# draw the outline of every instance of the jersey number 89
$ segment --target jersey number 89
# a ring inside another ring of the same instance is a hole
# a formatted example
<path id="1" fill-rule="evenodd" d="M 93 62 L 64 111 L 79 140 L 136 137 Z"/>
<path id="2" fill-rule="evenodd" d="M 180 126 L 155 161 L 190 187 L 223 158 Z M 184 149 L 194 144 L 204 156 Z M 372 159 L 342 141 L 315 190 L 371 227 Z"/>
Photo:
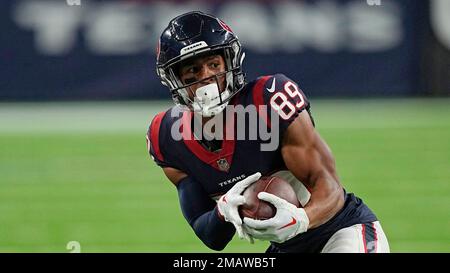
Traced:
<path id="1" fill-rule="evenodd" d="M 270 104 L 273 109 L 278 112 L 279 115 L 282 119 L 287 120 L 291 118 L 293 114 L 304 106 L 305 101 L 297 86 L 291 81 L 287 81 L 284 85 L 284 91 L 290 96 L 293 101 L 296 101 L 296 97 L 300 98 L 294 106 L 294 103 L 287 97 L 285 93 L 281 92 L 278 92 L 273 95 L 270 100 Z"/>

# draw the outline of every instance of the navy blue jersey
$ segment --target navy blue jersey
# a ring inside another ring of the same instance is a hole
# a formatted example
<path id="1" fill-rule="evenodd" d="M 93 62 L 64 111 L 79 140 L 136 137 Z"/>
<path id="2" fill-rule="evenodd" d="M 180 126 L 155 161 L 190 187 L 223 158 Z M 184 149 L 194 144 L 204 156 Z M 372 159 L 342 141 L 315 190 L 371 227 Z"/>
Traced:
<path id="1" fill-rule="evenodd" d="M 305 206 L 309 200 L 310 195 L 308 189 L 288 171 L 281 156 L 281 144 L 285 131 L 295 118 L 303 111 L 310 113 L 310 104 L 305 95 L 295 82 L 281 74 L 263 76 L 247 84 L 231 101 L 230 106 L 256 107 L 258 124 L 248 115 L 244 117 L 246 134 L 250 134 L 249 129 L 266 124 L 270 133 L 275 132 L 279 143 L 275 149 L 261 149 L 262 145 L 271 142 L 258 133 L 256 139 L 252 138 L 240 139 L 236 137 L 227 137 L 227 134 L 236 134 L 237 121 L 236 117 L 226 117 L 225 136 L 219 151 L 210 151 L 194 138 L 192 126 L 193 113 L 188 111 L 181 111 L 179 107 L 175 106 L 166 111 L 156 115 L 150 125 L 147 135 L 148 149 L 155 162 L 162 167 L 171 167 L 182 171 L 199 183 L 208 195 L 214 199 L 224 194 L 237 182 L 252 174 L 259 172 L 264 176 L 269 175 L 279 176 L 290 183 L 294 188 L 301 204 Z M 347 193 L 345 207 L 329 222 L 319 227 L 308 231 L 282 244 L 272 244 L 271 251 L 280 252 L 287 252 L 308 251 L 320 244 L 320 250 L 332 234 L 339 229 L 355 224 L 376 221 L 375 215 L 357 198 Z M 181 131 L 181 137 L 172 137 L 177 130 Z M 304 248 L 295 248 L 297 239 Z M 301 240 L 297 238 L 310 238 L 314 238 Z"/>

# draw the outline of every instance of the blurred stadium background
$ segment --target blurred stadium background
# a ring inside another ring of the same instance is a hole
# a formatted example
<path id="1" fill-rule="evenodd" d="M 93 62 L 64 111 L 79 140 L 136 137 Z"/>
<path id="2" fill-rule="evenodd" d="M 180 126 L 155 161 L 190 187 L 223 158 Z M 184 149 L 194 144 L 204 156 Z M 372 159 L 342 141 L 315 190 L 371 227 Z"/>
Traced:
<path id="1" fill-rule="evenodd" d="M 70 252 L 66 247 L 70 241 L 80 242 L 82 252 L 211 252 L 197 239 L 180 212 L 175 188 L 168 182 L 146 153 L 145 132 L 154 114 L 171 106 L 168 92 L 160 84 L 155 74 L 155 47 L 159 34 L 171 18 L 183 12 L 197 9 L 220 16 L 239 37 L 247 54 L 244 68 L 249 78 L 280 72 L 297 81 L 311 100 L 318 130 L 334 152 L 341 181 L 347 190 L 360 196 L 378 214 L 394 252 L 450 252 L 450 0 L 395 0 L 239 1 L 179 1 L 7 0 L 0 4 L 0 252 Z M 224 252 L 263 252 L 268 245 L 258 241 L 254 246 L 235 238 Z"/>

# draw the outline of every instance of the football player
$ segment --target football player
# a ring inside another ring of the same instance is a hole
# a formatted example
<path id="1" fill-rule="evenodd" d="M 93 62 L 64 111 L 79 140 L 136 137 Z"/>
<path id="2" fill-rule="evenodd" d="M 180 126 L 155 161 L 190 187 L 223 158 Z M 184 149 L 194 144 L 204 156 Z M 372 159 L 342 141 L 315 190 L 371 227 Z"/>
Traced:
<path id="1" fill-rule="evenodd" d="M 239 237 L 251 241 L 255 238 L 271 242 L 267 252 L 389 252 L 388 242 L 380 224 L 373 212 L 355 195 L 344 190 L 339 180 L 331 151 L 315 129 L 310 110 L 310 103 L 304 93 L 294 81 L 281 74 L 262 76 L 247 83 L 242 67 L 244 55 L 240 42 L 229 26 L 216 17 L 200 12 L 189 12 L 172 19 L 160 37 L 157 55 L 157 73 L 163 83 L 170 91 L 176 106 L 154 116 L 147 133 L 147 147 L 153 159 L 163 170 L 168 179 L 176 186 L 182 213 L 200 240 L 211 249 L 222 251 L 237 231 Z M 243 191 L 262 176 L 279 176 L 292 185 L 302 206 L 299 208 L 276 196 L 268 193 L 260 193 L 257 197 L 273 204 L 277 209 L 274 217 L 267 220 L 241 219 L 237 208 L 245 202 Z M 279 145 L 274 149 L 261 149 L 267 139 L 249 137 L 251 130 L 255 130 L 264 123 L 270 132 L 279 138 Z M 239 109 L 255 109 L 258 120 L 264 122 L 257 125 L 251 114 L 238 117 L 227 108 Z M 244 122 L 246 139 L 237 138 L 236 122 Z M 217 117 L 214 127 L 207 124 Z"/>

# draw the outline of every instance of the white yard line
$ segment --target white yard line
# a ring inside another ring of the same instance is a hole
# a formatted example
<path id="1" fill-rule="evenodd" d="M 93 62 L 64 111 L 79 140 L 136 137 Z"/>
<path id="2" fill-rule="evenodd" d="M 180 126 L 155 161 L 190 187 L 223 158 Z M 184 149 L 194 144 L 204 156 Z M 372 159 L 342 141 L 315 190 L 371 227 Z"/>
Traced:
<path id="1" fill-rule="evenodd" d="M 157 113 L 171 106 L 170 102 L 166 101 L 158 102 L 84 102 L 76 103 L 70 102 L 52 103 L 4 103 L 0 104 L 0 133 L 29 132 L 103 132 L 105 131 L 118 132 L 140 131 L 144 134 L 153 116 Z"/>
<path id="2" fill-rule="evenodd" d="M 0 103 L 0 133 L 24 133 L 28 132 L 39 133 L 70 133 L 75 132 L 90 133 L 102 132 L 127 133 L 133 132 L 140 133 L 145 132 L 153 116 L 157 113 L 165 110 L 173 105 L 172 101 L 152 101 L 150 102 L 58 102 L 36 103 Z M 375 128 L 411 128 L 448 127 L 450 118 L 450 99 L 381 99 L 347 100 L 341 99 L 337 100 L 312 100 L 312 110 L 318 129 Z"/>

